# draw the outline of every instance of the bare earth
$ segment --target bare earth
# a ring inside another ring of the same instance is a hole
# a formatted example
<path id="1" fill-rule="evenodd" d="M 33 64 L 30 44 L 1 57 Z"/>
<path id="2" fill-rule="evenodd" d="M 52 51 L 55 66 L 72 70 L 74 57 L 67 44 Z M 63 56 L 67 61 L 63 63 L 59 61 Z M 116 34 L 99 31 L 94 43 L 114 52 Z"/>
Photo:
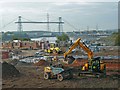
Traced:
<path id="1" fill-rule="evenodd" d="M 56 79 L 54 79 L 44 80 L 43 75 L 44 66 L 38 66 L 40 67 L 32 65 L 29 66 L 16 66 L 17 70 L 19 70 L 21 74 L 19 77 L 14 77 L 10 78 L 2 79 L 2 88 L 119 88 L 118 82 L 120 79 L 120 73 L 119 69 L 115 70 L 116 67 L 111 69 L 111 67 L 110 68 L 108 67 L 107 73 L 107 77 L 105 78 L 99 78 L 88 76 L 90 77 L 86 76 L 80 76 L 74 75 L 74 79 L 64 80 L 61 82 Z M 114 61 L 119 65 L 120 65 L 120 61 L 119 63 L 118 60 L 112 60 L 112 63 L 114 63 Z M 112 52 L 108 53 L 108 51 L 106 55 L 112 55 Z M 119 55 L 116 53 L 114 52 L 113 51 L 114 55 Z M 107 60 L 109 61 L 106 61 L 108 64 L 110 60 Z M 109 65 L 107 66 L 112 66 L 113 65 Z M 29 54 L 31 55 L 30 52 Z"/>
<path id="2" fill-rule="evenodd" d="M 34 67 L 17 67 L 17 69 L 21 72 L 21 76 L 19 77 L 15 77 L 4 80 L 3 81 L 2 87 L 5 88 L 54 88 L 52 87 L 57 88 L 118 88 L 118 80 L 119 80 L 118 78 L 114 78 L 109 76 L 106 77 L 108 78 L 103 78 L 87 77 L 82 77 L 75 75 L 73 79 L 67 80 L 65 80 L 61 82 L 56 79 L 44 80 L 43 75 L 43 67 L 38 67 L 40 68 Z"/>

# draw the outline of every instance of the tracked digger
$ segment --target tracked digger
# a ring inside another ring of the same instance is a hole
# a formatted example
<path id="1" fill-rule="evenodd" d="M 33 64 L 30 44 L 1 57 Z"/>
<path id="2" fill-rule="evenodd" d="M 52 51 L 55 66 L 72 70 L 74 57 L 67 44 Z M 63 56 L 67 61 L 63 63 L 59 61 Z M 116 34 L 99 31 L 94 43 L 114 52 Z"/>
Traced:
<path id="1" fill-rule="evenodd" d="M 70 54 L 74 48 L 75 49 L 77 46 L 81 46 L 79 47 L 81 48 L 87 53 L 88 57 L 88 62 L 84 64 L 81 68 L 81 70 L 79 70 L 79 75 L 84 74 L 93 74 L 97 76 L 98 77 L 102 76 L 106 77 L 106 64 L 102 62 L 100 57 L 95 57 L 94 58 L 93 53 L 87 46 L 84 42 L 82 42 L 81 38 L 78 38 L 75 42 L 74 44 L 73 42 L 73 44 L 68 51 L 64 53 L 64 62 L 66 62 L 68 64 L 72 64 L 75 59 L 74 57 L 70 56 L 67 55 Z"/>

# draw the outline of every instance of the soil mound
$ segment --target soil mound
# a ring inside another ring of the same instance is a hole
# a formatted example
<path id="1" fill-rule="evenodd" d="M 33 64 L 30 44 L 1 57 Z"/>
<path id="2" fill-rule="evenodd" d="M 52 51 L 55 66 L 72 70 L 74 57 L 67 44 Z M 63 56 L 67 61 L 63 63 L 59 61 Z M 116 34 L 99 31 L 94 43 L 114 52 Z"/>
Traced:
<path id="1" fill-rule="evenodd" d="M 86 63 L 88 62 L 85 60 L 78 60 L 80 59 L 76 60 L 71 64 L 75 65 L 80 66 L 85 64 Z"/>
<path id="2" fill-rule="evenodd" d="M 48 65 L 50 64 L 46 61 L 42 59 L 41 60 L 33 65 L 38 66 L 43 66 Z"/>
<path id="3" fill-rule="evenodd" d="M 20 74 L 20 73 L 13 65 L 6 63 L 8 62 L 3 62 L 2 65 L 2 78 L 4 78 L 5 80 L 5 78 L 19 76 Z"/>
<path id="4" fill-rule="evenodd" d="M 81 60 L 77 59 L 75 60 L 70 64 L 65 64 L 65 66 L 70 66 L 74 67 L 83 66 L 86 62 L 87 64 L 87 60 Z"/>
<path id="5" fill-rule="evenodd" d="M 15 59 L 15 60 L 10 61 L 9 63 L 15 66 L 18 62 L 19 61 Z"/>

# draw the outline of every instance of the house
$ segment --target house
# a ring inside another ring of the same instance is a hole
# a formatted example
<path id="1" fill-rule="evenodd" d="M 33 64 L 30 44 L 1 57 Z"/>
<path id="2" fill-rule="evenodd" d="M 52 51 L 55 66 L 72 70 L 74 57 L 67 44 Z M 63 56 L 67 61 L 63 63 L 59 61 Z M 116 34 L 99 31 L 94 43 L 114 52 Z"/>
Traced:
<path id="1" fill-rule="evenodd" d="M 34 41 L 22 41 L 20 44 L 20 49 L 39 49 L 40 47 L 38 42 Z"/>
<path id="2" fill-rule="evenodd" d="M 9 52 L 7 51 L 2 51 L 2 59 L 8 59 L 9 57 Z"/>
<path id="3" fill-rule="evenodd" d="M 42 49 L 42 44 L 44 44 L 44 42 L 34 41 L 24 41 L 16 40 L 12 40 L 14 41 L 9 42 L 11 41 L 7 42 L 3 42 L 2 45 L 2 49 Z"/>

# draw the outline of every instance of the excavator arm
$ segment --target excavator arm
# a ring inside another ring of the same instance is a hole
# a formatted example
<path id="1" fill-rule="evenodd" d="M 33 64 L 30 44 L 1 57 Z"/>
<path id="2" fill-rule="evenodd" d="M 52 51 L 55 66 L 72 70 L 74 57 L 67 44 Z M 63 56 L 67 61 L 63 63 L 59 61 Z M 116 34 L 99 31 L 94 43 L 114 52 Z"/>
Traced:
<path id="1" fill-rule="evenodd" d="M 64 53 L 64 57 L 65 59 L 67 55 L 70 54 L 73 49 L 79 45 L 83 50 L 87 52 L 89 60 L 90 58 L 90 61 L 93 57 L 93 52 L 88 48 L 84 42 L 80 42 L 81 38 L 78 38 L 75 42 L 70 48 L 68 51 Z"/>
<path id="2" fill-rule="evenodd" d="M 85 51 L 87 52 L 89 60 L 90 58 L 90 61 L 93 57 L 93 52 L 88 48 L 84 42 L 79 42 L 79 46 Z"/>
<path id="3" fill-rule="evenodd" d="M 68 54 L 70 54 L 71 53 L 73 49 L 77 47 L 80 41 L 80 37 L 79 39 L 77 39 L 73 45 L 72 45 L 68 51 L 64 53 L 64 58 L 66 58 Z"/>

